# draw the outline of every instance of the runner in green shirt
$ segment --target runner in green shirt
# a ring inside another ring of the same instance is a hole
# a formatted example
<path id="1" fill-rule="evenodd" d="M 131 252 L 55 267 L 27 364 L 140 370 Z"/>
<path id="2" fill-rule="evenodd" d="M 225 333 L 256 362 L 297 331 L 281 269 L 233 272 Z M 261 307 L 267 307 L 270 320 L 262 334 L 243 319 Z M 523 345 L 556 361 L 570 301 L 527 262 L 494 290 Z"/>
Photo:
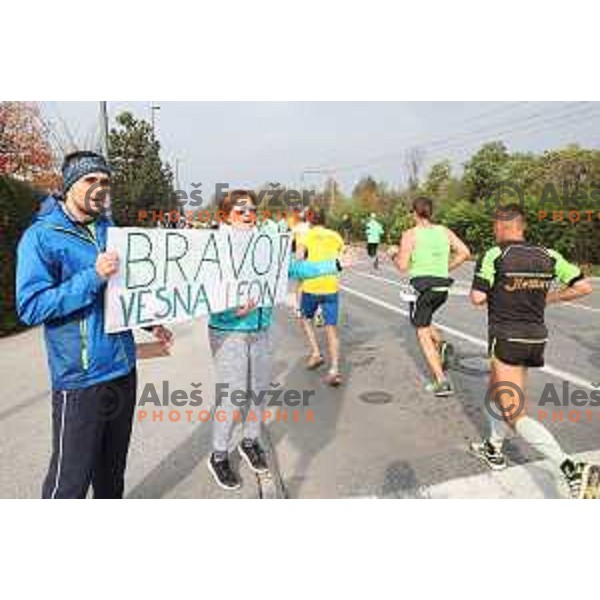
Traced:
<path id="1" fill-rule="evenodd" d="M 371 213 L 370 217 L 366 224 L 365 230 L 367 239 L 367 251 L 368 255 L 373 261 L 373 265 L 375 269 L 378 269 L 379 264 L 378 253 L 378 247 L 384 232 L 383 226 L 377 221 L 375 213 Z"/>
<path id="2" fill-rule="evenodd" d="M 416 302 L 411 303 L 410 318 L 416 329 L 419 343 L 434 380 L 427 387 L 437 396 L 447 396 L 453 393 L 452 387 L 445 373 L 449 345 L 443 340 L 440 332 L 432 323 L 433 314 L 447 301 L 449 288 L 453 281 L 449 276 L 449 271 L 459 266 L 470 257 L 469 249 L 452 231 L 443 226 L 432 223 L 432 201 L 426 197 L 416 198 L 413 204 L 413 210 L 416 226 L 403 234 L 400 244 L 400 249 L 395 258 L 395 263 L 401 273 L 408 273 L 411 284 L 417 294 Z"/>

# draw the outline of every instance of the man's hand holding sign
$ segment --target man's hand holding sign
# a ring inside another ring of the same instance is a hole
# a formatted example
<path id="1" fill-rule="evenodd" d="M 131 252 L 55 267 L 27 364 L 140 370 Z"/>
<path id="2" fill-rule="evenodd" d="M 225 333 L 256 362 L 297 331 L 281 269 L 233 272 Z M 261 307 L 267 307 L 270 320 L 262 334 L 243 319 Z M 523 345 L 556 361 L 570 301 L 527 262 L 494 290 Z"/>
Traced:
<path id="1" fill-rule="evenodd" d="M 148 358 L 158 356 L 164 356 L 168 355 L 173 342 L 173 335 L 170 330 L 161 325 L 152 327 L 152 332 L 158 343 L 158 347 L 153 344 L 145 344 L 138 348 L 138 358 Z M 101 279 L 108 280 L 119 271 L 119 257 L 117 252 L 113 251 L 106 251 L 98 255 L 96 262 L 96 271 Z"/>

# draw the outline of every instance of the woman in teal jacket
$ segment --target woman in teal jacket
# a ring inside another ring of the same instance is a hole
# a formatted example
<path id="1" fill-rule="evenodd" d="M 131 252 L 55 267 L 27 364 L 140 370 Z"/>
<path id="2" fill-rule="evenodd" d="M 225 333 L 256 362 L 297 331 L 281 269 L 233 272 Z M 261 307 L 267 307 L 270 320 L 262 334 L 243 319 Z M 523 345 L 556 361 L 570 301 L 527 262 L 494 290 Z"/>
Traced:
<path id="1" fill-rule="evenodd" d="M 211 315 L 209 322 L 209 339 L 215 361 L 217 380 L 212 442 L 213 450 L 208 460 L 208 467 L 218 485 L 225 489 L 233 490 L 240 487 L 239 475 L 230 467 L 229 448 L 234 422 L 243 420 L 243 438 L 238 450 L 253 471 L 259 473 L 268 471 L 265 453 L 260 443 L 260 436 L 265 393 L 271 384 L 272 348 L 270 329 L 273 318 L 273 309 L 269 307 L 259 307 L 251 302 L 242 307 Z M 220 209 L 228 216 L 229 223 L 223 226 L 244 230 L 253 229 L 256 225 L 256 208 L 249 193 L 241 191 L 223 198 Z M 317 263 L 291 261 L 289 277 L 303 279 L 338 273 L 342 269 L 337 261 L 325 261 Z"/>

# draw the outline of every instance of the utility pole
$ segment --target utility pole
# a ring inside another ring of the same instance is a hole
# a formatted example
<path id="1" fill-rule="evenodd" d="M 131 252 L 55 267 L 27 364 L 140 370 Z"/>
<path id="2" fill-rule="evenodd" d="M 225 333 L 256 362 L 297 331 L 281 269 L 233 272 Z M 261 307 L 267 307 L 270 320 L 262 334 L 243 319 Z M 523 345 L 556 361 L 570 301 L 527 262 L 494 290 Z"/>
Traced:
<path id="1" fill-rule="evenodd" d="M 155 111 L 157 111 L 161 109 L 160 105 L 156 104 L 154 104 L 151 100 L 150 104 L 151 122 L 152 131 L 154 135 L 155 131 Z"/>
<path id="2" fill-rule="evenodd" d="M 109 129 L 108 116 L 107 101 L 100 101 L 100 114 L 102 137 L 102 149 L 106 158 L 108 159 L 109 151 Z"/>
<path id="3" fill-rule="evenodd" d="M 336 183 L 335 176 L 333 171 L 331 171 L 330 179 L 331 185 L 331 210 L 333 210 L 335 205 L 335 193 Z"/>

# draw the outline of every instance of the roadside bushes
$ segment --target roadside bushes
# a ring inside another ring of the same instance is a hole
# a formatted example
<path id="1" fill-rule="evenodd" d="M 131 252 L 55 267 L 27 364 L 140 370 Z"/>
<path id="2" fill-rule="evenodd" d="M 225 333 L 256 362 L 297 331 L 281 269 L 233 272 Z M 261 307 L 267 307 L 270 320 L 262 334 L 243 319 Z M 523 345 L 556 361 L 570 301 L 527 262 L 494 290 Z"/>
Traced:
<path id="1" fill-rule="evenodd" d="M 543 205 L 538 197 L 526 196 L 523 201 L 528 223 L 527 237 L 529 241 L 555 249 L 568 259 L 585 266 L 600 265 L 600 210 L 590 202 L 581 202 L 577 205 L 556 206 L 551 204 Z M 434 220 L 450 228 L 466 242 L 475 257 L 495 243 L 492 224 L 492 204 L 488 205 L 483 201 L 474 201 L 462 199 L 436 201 L 434 211 Z M 398 198 L 387 212 L 378 212 L 377 217 L 384 227 L 385 231 L 383 242 L 391 244 L 398 244 L 403 232 L 414 225 L 410 209 L 410 201 Z M 354 242 L 365 242 L 364 226 L 371 211 L 366 208 L 347 205 L 331 215 L 331 227 L 341 232 L 344 215 L 348 215 L 351 225 L 351 236 Z"/>
<path id="2" fill-rule="evenodd" d="M 23 182 L 4 176 L 0 176 L 0 336 L 5 336 L 22 328 L 18 321 L 15 309 L 15 285 L 16 251 L 18 242 L 23 232 L 30 223 L 39 202 L 39 195 L 33 189 Z"/>

